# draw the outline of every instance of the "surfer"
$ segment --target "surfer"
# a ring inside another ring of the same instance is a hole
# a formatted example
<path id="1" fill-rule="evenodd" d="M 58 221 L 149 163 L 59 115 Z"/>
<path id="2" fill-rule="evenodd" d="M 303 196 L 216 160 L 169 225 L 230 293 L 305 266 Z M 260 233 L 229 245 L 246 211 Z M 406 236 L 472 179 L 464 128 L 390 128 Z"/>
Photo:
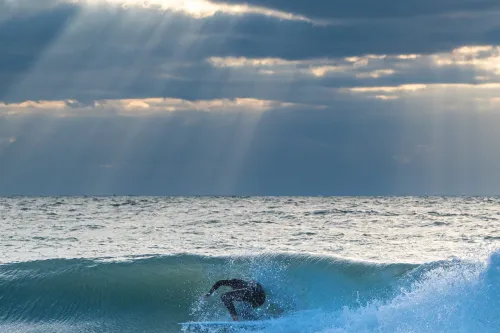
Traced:
<path id="1" fill-rule="evenodd" d="M 254 308 L 261 307 L 264 303 L 266 298 L 265 296 L 265 292 L 261 284 L 255 281 L 246 281 L 238 279 L 233 279 L 229 280 L 221 280 L 215 283 L 205 297 L 210 297 L 220 286 L 227 286 L 232 288 L 233 290 L 222 295 L 221 299 L 228 310 L 234 322 L 238 320 L 238 315 L 235 307 L 233 303 L 235 301 L 240 301 L 248 303 Z"/>

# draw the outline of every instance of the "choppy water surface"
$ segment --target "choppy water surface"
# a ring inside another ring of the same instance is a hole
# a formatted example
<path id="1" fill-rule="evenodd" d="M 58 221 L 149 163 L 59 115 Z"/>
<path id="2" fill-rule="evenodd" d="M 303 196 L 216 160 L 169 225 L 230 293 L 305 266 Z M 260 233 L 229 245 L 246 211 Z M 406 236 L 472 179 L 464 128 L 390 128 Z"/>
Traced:
<path id="1" fill-rule="evenodd" d="M 485 254 L 500 243 L 500 199 L 496 198 L 170 198 L 126 197 L 78 198 L 22 198 L 0 198 L 0 262 L 9 262 L 47 258 L 92 257 L 115 257 L 137 255 L 186 253 L 210 255 L 246 254 L 286 252 L 320 254 L 340 257 L 383 262 L 421 262 L 458 256 L 462 257 L 481 252 Z"/>
<path id="2" fill-rule="evenodd" d="M 257 279 L 265 286 L 267 302 L 253 314 L 269 321 L 255 332 L 278 333 L 371 333 L 500 332 L 500 200 L 496 198 L 156 198 L 134 197 L 72 198 L 19 198 L 0 198 L 0 332 L 28 333 L 141 332 L 149 333 L 182 332 L 179 322 L 230 319 L 217 296 L 204 301 L 199 299 L 216 280 L 227 278 Z M 186 332 L 249 332 L 244 328 L 218 329 L 202 327 Z"/>

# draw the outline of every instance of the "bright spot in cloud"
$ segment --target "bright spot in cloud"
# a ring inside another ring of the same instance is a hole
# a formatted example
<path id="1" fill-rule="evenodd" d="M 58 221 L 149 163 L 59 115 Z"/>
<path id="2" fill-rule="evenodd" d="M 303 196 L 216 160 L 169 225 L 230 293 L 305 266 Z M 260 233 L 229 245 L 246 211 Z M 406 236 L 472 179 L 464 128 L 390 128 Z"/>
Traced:
<path id="1" fill-rule="evenodd" d="M 196 18 L 204 18 L 213 16 L 219 13 L 231 15 L 241 15 L 252 14 L 261 15 L 278 18 L 283 20 L 302 21 L 314 23 L 312 20 L 304 16 L 286 12 L 245 4 L 236 4 L 214 3 L 204 0 L 115 0 L 87 0 L 86 3 L 93 3 L 98 4 L 103 3 L 114 4 L 124 6 L 134 6 L 159 10 L 169 10 L 177 12 L 181 12 Z M 82 2 L 85 0 L 68 0 L 72 2 Z"/>
<path id="2" fill-rule="evenodd" d="M 323 58 L 318 59 L 298 60 L 289 60 L 278 58 L 257 58 L 235 57 L 213 57 L 206 59 L 211 66 L 219 68 L 249 69 L 253 72 L 257 68 L 260 73 L 268 75 L 277 74 L 293 74 L 291 75 L 301 74 L 321 78 L 331 74 L 336 75 L 340 74 L 354 76 L 358 78 L 370 78 L 374 79 L 395 74 L 397 70 L 391 69 L 371 69 L 367 67 L 374 61 L 380 61 L 388 57 L 385 55 L 370 55 L 363 57 L 354 57 L 334 59 Z"/>
<path id="3" fill-rule="evenodd" d="M 43 109 L 47 109 L 56 110 L 63 109 L 67 107 L 67 103 L 64 101 L 26 101 L 20 103 L 14 104 L 10 104 L 0 103 L 0 107 L 4 107 L 8 105 L 13 108 L 20 109 L 36 108 Z"/>
<path id="4" fill-rule="evenodd" d="M 428 88 L 426 84 L 406 84 L 404 85 L 394 86 L 390 86 L 360 87 L 348 88 L 348 90 L 352 92 L 367 93 L 383 93 L 406 92 L 414 92 Z"/>
<path id="5" fill-rule="evenodd" d="M 395 70 L 391 69 L 379 69 L 381 70 L 376 70 L 371 72 L 367 72 L 361 73 L 356 74 L 356 77 L 361 78 L 371 78 L 375 79 L 386 76 L 394 75 L 396 72 Z"/>
<path id="6" fill-rule="evenodd" d="M 386 100 L 395 100 L 399 98 L 398 96 L 384 95 L 376 95 L 375 98 L 377 99 L 384 100 L 388 101 Z"/>
<path id="7" fill-rule="evenodd" d="M 495 46 L 487 45 L 489 46 L 465 46 L 454 50 L 450 53 L 443 53 L 432 56 L 434 63 L 438 66 L 468 66 L 487 71 L 500 76 L 500 46 L 493 47 Z"/>
<path id="8" fill-rule="evenodd" d="M 418 91 L 423 90 L 428 88 L 428 86 L 423 84 L 405 84 L 407 85 L 393 86 L 357 87 L 341 89 L 338 91 L 345 92 L 349 92 L 359 94 L 363 94 L 369 98 L 373 98 L 384 101 L 389 101 L 398 99 L 405 93 L 413 93 Z"/>
<path id="9" fill-rule="evenodd" d="M 11 137 L 5 138 L 0 137 L 0 147 L 4 145 L 7 145 L 12 144 L 18 140 L 14 137 Z"/>
<path id="10" fill-rule="evenodd" d="M 221 68 L 242 67 L 252 67 L 275 66 L 284 66 L 297 65 L 303 63 L 300 61 L 291 61 L 278 58 L 257 58 L 235 57 L 211 57 L 206 60 L 213 66 Z"/>
<path id="11" fill-rule="evenodd" d="M 317 77 L 322 77 L 328 74 L 329 73 L 338 72 L 345 72 L 349 70 L 349 68 L 345 66 L 338 66 L 331 65 L 327 66 L 316 66 L 318 67 L 313 66 L 308 70 L 311 74 Z"/>
<path id="12" fill-rule="evenodd" d="M 360 87 L 344 88 L 338 89 L 339 92 L 356 94 L 366 98 L 387 101 L 403 98 L 416 98 L 420 100 L 425 101 L 430 98 L 435 99 L 435 96 L 440 96 L 442 103 L 442 109 L 449 109 L 447 110 L 460 109 L 460 106 L 471 101 L 475 101 L 475 110 L 499 111 L 500 101 L 500 83 L 485 83 L 483 84 L 410 84 L 395 86 L 380 86 Z"/>
<path id="13" fill-rule="evenodd" d="M 417 59 L 421 57 L 421 55 L 415 54 L 408 54 L 404 55 L 400 55 L 396 56 L 397 59 L 406 60 L 413 60 Z"/>

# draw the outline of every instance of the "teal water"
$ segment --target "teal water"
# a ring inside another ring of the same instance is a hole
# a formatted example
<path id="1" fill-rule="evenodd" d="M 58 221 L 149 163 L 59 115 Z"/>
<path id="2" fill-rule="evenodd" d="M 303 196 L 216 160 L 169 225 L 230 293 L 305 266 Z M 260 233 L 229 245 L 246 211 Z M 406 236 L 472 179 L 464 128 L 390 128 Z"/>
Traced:
<path id="1" fill-rule="evenodd" d="M 493 253 L 487 263 L 456 261 L 444 261 L 417 265 L 401 264 L 374 264 L 336 260 L 331 258 L 291 255 L 227 258 L 216 258 L 187 255 L 168 257 L 138 258 L 124 262 L 107 262 L 83 259 L 38 261 L 2 265 L 0 273 L 0 327 L 1 331 L 39 332 L 178 332 L 181 328 L 177 323 L 189 321 L 229 320 L 217 297 L 201 301 L 199 296 L 208 290 L 214 280 L 228 276 L 259 279 L 268 293 L 268 302 L 255 313 L 261 319 L 274 319 L 260 331 L 271 332 L 469 332 L 476 329 L 482 332 L 497 332 L 500 325 L 500 253 Z M 205 331 L 217 331 L 218 328 L 207 327 Z M 239 332 L 248 328 L 233 328 Z"/>

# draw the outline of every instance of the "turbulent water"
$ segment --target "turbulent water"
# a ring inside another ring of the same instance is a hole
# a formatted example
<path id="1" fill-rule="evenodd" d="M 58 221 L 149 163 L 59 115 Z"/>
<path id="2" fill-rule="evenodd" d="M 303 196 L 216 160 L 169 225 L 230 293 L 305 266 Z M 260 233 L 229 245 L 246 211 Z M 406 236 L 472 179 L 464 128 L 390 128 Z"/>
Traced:
<path id="1" fill-rule="evenodd" d="M 266 303 L 253 314 L 257 317 L 269 320 L 260 332 L 500 332 L 500 198 L 157 198 L 135 197 L 69 198 L 17 198 L 0 198 L 0 332 L 182 332 L 178 322 L 229 319 L 218 297 L 199 299 L 217 279 L 228 278 L 257 279 L 263 284 L 268 295 Z M 242 332 L 243 328 L 218 329 L 202 328 L 196 332 Z"/>

